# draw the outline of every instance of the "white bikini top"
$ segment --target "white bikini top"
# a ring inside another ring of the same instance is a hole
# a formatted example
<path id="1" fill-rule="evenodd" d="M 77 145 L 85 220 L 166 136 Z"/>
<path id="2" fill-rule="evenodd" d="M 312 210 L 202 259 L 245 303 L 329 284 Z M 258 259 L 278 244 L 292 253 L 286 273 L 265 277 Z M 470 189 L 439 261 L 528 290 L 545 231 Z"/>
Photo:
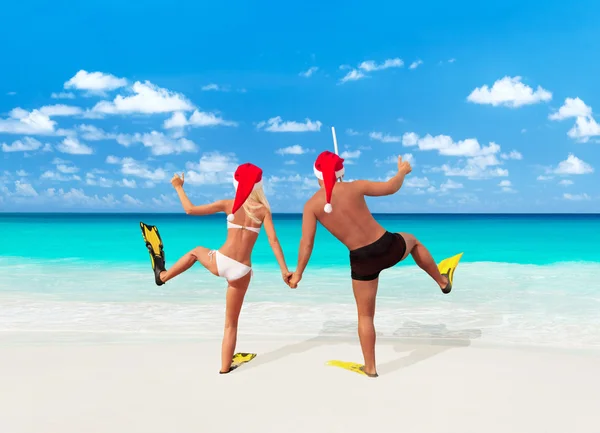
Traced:
<path id="1" fill-rule="evenodd" d="M 246 226 L 246 227 L 236 224 L 232 223 L 228 221 L 227 224 L 227 228 L 242 229 L 249 230 L 258 233 L 260 233 L 260 227 L 254 227 Z"/>

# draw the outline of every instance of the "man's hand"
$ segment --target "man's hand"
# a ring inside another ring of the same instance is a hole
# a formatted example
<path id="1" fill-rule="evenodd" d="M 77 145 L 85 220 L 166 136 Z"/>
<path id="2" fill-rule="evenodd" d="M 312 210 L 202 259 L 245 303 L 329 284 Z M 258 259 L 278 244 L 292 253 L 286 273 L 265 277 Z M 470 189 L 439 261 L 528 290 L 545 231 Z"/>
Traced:
<path id="1" fill-rule="evenodd" d="M 297 288 L 297 286 L 300 281 L 302 277 L 298 272 L 294 272 L 288 282 L 288 285 L 293 289 Z"/>
<path id="2" fill-rule="evenodd" d="M 406 175 L 408 174 L 412 171 L 412 167 L 408 161 L 404 161 L 402 160 L 402 156 L 398 156 L 398 173 Z"/>
<path id="3" fill-rule="evenodd" d="M 182 187 L 184 183 L 184 174 L 182 171 L 181 178 L 180 178 L 178 174 L 175 173 L 172 179 L 171 180 L 171 184 L 172 184 L 174 188 Z"/>
<path id="4" fill-rule="evenodd" d="M 282 275 L 283 281 L 288 285 L 289 285 L 289 281 L 293 273 L 288 270 L 284 271 L 283 270 Z"/>

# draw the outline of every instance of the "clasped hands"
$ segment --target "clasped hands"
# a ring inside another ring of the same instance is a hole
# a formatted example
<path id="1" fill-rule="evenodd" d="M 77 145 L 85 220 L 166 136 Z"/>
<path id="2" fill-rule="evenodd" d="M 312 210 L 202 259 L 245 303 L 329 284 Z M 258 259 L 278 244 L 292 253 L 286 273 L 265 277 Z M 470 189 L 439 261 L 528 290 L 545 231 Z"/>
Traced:
<path id="1" fill-rule="evenodd" d="M 289 270 L 285 270 L 287 271 L 282 272 L 282 277 L 284 281 L 290 288 L 295 289 L 300 281 L 302 277 L 302 275 L 297 272 L 290 272 Z"/>

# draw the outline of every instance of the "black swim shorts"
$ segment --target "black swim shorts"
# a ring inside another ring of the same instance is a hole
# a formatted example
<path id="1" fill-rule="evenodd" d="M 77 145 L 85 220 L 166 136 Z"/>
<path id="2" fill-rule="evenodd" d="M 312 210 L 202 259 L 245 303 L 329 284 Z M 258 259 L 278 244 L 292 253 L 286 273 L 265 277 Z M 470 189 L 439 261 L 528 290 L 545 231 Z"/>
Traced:
<path id="1" fill-rule="evenodd" d="M 393 266 L 403 259 L 406 249 L 406 243 L 403 237 L 399 234 L 386 231 L 382 237 L 370 244 L 350 251 L 351 278 L 355 280 L 368 281 L 376 279 L 382 270 Z"/>

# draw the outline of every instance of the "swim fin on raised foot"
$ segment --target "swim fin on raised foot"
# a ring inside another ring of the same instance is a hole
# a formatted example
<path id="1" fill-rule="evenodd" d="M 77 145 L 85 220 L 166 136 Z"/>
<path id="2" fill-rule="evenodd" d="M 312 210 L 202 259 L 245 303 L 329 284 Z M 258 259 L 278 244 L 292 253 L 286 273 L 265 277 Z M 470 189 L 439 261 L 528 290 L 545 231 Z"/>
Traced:
<path id="1" fill-rule="evenodd" d="M 224 372 L 222 371 L 218 372 L 221 374 L 226 374 L 234 370 L 243 364 L 249 362 L 257 356 L 257 354 L 253 353 L 237 353 L 233 355 L 231 365 L 229 370 Z"/>
<path id="2" fill-rule="evenodd" d="M 448 283 L 446 287 L 442 289 L 443 294 L 447 294 L 451 292 L 453 284 L 453 279 L 455 270 L 463 254 L 464 253 L 459 253 L 459 254 L 443 260 L 439 263 L 438 268 L 441 274 L 447 277 Z"/>
<path id="3" fill-rule="evenodd" d="M 155 283 L 159 286 L 165 284 L 160 278 L 160 273 L 166 270 L 165 259 L 165 254 L 163 248 L 163 244 L 158 230 L 156 226 L 150 225 L 140 222 L 140 226 L 145 243 L 150 255 L 151 262 L 155 277 Z"/>
<path id="4" fill-rule="evenodd" d="M 379 377 L 377 373 L 373 374 L 366 373 L 364 370 L 364 365 L 356 363 L 337 360 L 331 360 L 326 363 L 326 365 L 331 366 L 339 367 L 371 378 Z"/>

